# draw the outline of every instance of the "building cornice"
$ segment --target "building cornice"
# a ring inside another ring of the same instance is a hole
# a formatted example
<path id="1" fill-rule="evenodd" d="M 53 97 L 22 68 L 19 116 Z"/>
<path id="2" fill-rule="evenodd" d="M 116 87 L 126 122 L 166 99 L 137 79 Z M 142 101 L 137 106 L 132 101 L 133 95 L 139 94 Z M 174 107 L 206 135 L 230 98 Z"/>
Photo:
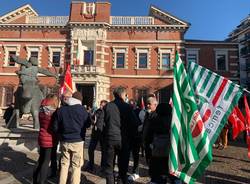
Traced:
<path id="1" fill-rule="evenodd" d="M 183 25 L 111 25 L 109 29 L 151 29 L 156 30 L 154 29 L 167 30 L 181 30 L 185 31 L 187 28 L 187 26 Z"/>
<path id="2" fill-rule="evenodd" d="M 67 42 L 71 40 L 68 39 L 30 39 L 24 38 L 26 39 L 20 38 L 0 38 L 0 41 L 9 42 Z"/>
<path id="3" fill-rule="evenodd" d="M 238 45 L 238 43 L 228 42 L 214 41 L 209 42 L 208 40 L 208 42 L 204 42 L 200 41 L 199 43 L 199 41 L 195 42 L 189 41 L 185 41 L 185 44 L 196 45 L 201 44 L 205 44 L 220 45 L 226 45 L 224 44 L 229 45 Z"/>
<path id="4" fill-rule="evenodd" d="M 104 26 L 108 27 L 106 26 L 110 27 L 110 24 L 105 22 L 69 22 L 68 25 L 72 27 L 73 26 L 85 26 L 83 27 L 95 26 L 104 27 L 102 26 L 106 27 Z"/>
<path id="5" fill-rule="evenodd" d="M 185 41 L 181 40 L 108 40 L 105 42 L 110 43 L 185 43 Z"/>
<path id="6" fill-rule="evenodd" d="M 146 79 L 144 78 L 151 79 L 173 79 L 173 75 L 168 75 L 164 76 L 160 75 L 107 75 L 108 77 L 115 78 L 136 78 L 136 79 L 140 78 L 140 79 L 142 78 Z"/>
<path id="7" fill-rule="evenodd" d="M 64 25 L 48 24 L 0 24 L 0 29 L 1 27 L 6 28 L 54 28 L 52 29 L 61 28 L 59 29 L 64 28 L 68 25 Z"/>

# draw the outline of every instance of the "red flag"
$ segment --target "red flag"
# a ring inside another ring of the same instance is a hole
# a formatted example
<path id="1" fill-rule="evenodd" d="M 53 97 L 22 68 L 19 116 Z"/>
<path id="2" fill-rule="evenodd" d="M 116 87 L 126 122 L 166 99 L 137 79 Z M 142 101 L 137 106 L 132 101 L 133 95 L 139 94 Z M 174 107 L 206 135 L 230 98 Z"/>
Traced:
<path id="1" fill-rule="evenodd" d="M 250 159 L 250 111 L 247 100 L 246 95 L 244 95 L 244 100 L 246 115 L 246 141 L 248 145 L 248 156 Z"/>
<path id="2" fill-rule="evenodd" d="M 61 95 L 67 91 L 71 91 L 69 92 L 73 93 L 72 83 L 72 79 L 71 74 L 70 65 L 68 64 L 66 68 L 66 71 L 64 76 L 64 80 L 62 84 L 60 89 L 60 93 Z"/>
<path id="3" fill-rule="evenodd" d="M 145 106 L 143 97 L 141 97 L 141 109 L 145 109 Z"/>
<path id="4" fill-rule="evenodd" d="M 236 106 L 233 110 L 231 114 L 228 119 L 232 126 L 233 139 L 237 139 L 236 138 L 240 132 L 244 131 L 245 129 L 245 124 L 244 126 L 245 119 L 239 108 Z"/>

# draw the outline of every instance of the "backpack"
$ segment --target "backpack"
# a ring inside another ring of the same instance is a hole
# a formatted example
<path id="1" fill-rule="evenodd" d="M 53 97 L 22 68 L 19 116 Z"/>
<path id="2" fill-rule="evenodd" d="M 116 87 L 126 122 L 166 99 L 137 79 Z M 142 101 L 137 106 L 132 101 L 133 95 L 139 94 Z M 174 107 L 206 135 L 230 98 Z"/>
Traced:
<path id="1" fill-rule="evenodd" d="M 154 136 L 153 142 L 152 145 L 152 156 L 155 157 L 168 157 L 169 155 L 169 149 L 170 139 L 168 135 L 156 135 L 158 136 Z"/>

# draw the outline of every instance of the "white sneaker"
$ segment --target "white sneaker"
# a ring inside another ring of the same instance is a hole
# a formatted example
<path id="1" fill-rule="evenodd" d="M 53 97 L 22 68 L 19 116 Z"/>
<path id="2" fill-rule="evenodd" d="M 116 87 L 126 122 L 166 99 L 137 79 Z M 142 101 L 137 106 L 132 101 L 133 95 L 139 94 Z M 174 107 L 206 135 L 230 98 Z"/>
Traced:
<path id="1" fill-rule="evenodd" d="M 133 174 L 129 176 L 128 179 L 128 180 L 133 181 L 135 181 L 141 177 L 137 174 Z"/>

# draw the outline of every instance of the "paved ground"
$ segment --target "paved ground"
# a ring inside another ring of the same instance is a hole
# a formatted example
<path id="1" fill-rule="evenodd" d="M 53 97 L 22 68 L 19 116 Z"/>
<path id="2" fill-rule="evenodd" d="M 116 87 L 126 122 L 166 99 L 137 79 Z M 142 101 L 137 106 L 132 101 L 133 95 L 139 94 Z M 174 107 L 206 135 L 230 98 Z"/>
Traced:
<path id="1" fill-rule="evenodd" d="M 208 168 L 204 176 L 200 179 L 199 183 L 214 184 L 250 184 L 250 160 L 247 156 L 247 152 L 246 145 L 240 140 L 234 142 L 230 142 L 228 148 L 221 150 L 214 149 L 213 153 L 214 159 L 212 163 Z M 20 148 L 16 150 L 14 145 L 10 145 L 8 141 L 0 141 L 0 184 L 26 184 L 31 183 L 32 173 L 35 167 L 38 156 L 37 151 L 27 151 L 25 148 L 25 151 L 21 150 Z M 97 171 L 94 173 L 82 172 L 82 177 L 83 183 L 92 184 L 105 183 L 99 172 L 100 153 L 98 150 L 96 156 L 96 165 Z M 149 179 L 147 173 L 147 167 L 145 163 L 144 158 L 141 158 L 140 167 L 140 173 L 142 177 L 138 180 L 137 184 L 143 184 L 149 182 Z M 87 153 L 87 149 L 85 149 L 85 158 L 88 159 Z M 50 180 L 49 183 L 56 183 L 56 180 Z M 90 137 L 87 136 L 87 143 Z M 23 144 L 23 146 L 27 146 L 29 144 Z M 2 131 L 0 127 L 0 133 Z M 1 136 L 0 139 L 4 139 Z"/>

